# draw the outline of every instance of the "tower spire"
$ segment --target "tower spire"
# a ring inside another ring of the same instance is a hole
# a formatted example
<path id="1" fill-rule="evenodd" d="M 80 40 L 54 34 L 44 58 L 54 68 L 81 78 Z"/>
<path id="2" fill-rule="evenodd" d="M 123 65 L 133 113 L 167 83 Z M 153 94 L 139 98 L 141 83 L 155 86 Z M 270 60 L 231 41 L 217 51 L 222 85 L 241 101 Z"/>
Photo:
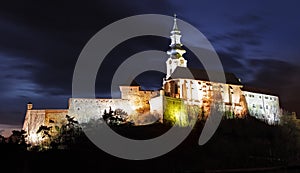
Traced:
<path id="1" fill-rule="evenodd" d="M 177 16 L 178 15 L 174 14 L 174 19 L 173 30 L 171 31 L 179 31 L 180 32 L 177 25 Z"/>
<path id="2" fill-rule="evenodd" d="M 167 68 L 167 72 L 166 79 L 170 78 L 171 76 L 171 75 L 178 66 L 181 67 L 187 67 L 187 60 L 184 59 L 183 55 L 186 51 L 182 48 L 181 40 L 181 32 L 178 27 L 176 14 L 174 14 L 174 19 L 173 27 L 170 33 L 171 33 L 171 37 L 170 35 L 171 41 L 170 48 L 167 52 L 168 55 L 170 56 L 166 62 Z"/>
<path id="3" fill-rule="evenodd" d="M 169 55 L 173 58 L 177 58 L 182 57 L 182 56 L 186 51 L 180 46 L 182 46 L 181 41 L 181 32 L 178 27 L 177 22 L 177 16 L 178 15 L 174 14 L 174 20 L 173 27 L 170 33 L 171 33 L 171 37 L 170 35 L 171 40 L 170 49 L 167 53 Z"/>

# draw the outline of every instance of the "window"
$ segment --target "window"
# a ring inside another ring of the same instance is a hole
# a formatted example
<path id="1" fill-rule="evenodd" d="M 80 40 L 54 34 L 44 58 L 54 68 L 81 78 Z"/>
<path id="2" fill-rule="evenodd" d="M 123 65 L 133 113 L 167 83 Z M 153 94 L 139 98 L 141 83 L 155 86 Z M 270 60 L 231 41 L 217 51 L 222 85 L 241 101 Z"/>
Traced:
<path id="1" fill-rule="evenodd" d="M 265 97 L 265 99 L 268 99 L 268 97 Z"/>
<path id="2" fill-rule="evenodd" d="M 253 104 L 253 108 L 255 108 L 255 104 Z"/>
<path id="3" fill-rule="evenodd" d="M 261 104 L 260 107 L 261 110 L 263 108 Z"/>
<path id="4" fill-rule="evenodd" d="M 266 105 L 266 109 L 268 109 L 268 105 Z"/>
<path id="5" fill-rule="evenodd" d="M 261 98 L 261 96 L 258 97 Z"/>

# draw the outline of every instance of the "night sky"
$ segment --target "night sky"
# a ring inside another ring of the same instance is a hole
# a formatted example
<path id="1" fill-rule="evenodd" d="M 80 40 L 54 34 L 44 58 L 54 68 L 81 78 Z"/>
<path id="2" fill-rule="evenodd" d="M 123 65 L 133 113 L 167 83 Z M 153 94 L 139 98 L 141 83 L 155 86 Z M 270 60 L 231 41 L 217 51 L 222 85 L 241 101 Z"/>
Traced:
<path id="1" fill-rule="evenodd" d="M 290 111 L 296 111 L 300 115 L 300 94 L 298 90 L 300 86 L 299 78 L 300 74 L 300 12 L 299 8 L 300 2 L 296 1 L 262 1 L 258 0 L 240 1 L 236 0 L 222 1 L 211 0 L 203 1 L 185 1 L 181 0 L 157 1 L 152 0 L 140 1 L 121 1 L 109 0 L 81 2 L 66 1 L 50 2 L 32 1 L 27 0 L 14 3 L 8 1 L 0 3 L 0 104 L 0 129 L 10 127 L 21 126 L 24 119 L 27 101 L 33 102 L 35 108 L 67 108 L 68 100 L 71 96 L 72 76 L 76 61 L 83 47 L 92 36 L 108 24 L 123 18 L 140 14 L 162 14 L 172 16 L 175 12 L 179 18 L 195 26 L 207 37 L 219 54 L 225 70 L 234 73 L 241 79 L 243 83 L 252 86 L 266 88 L 279 95 L 281 106 Z M 147 36 L 131 39 L 122 43 L 111 51 L 100 70 L 103 76 L 97 78 L 97 97 L 109 97 L 111 79 L 118 66 L 128 57 L 138 52 L 153 49 L 167 51 L 170 40 L 164 38 Z M 160 89 L 161 79 L 164 75 L 160 73 L 145 73 L 136 79 L 146 89 Z M 188 67 L 200 68 L 201 64 L 195 61 L 192 54 L 188 51 L 185 57 L 188 61 Z M 165 63 L 167 55 L 161 59 L 161 63 Z M 165 24 L 172 29 L 172 22 Z"/>

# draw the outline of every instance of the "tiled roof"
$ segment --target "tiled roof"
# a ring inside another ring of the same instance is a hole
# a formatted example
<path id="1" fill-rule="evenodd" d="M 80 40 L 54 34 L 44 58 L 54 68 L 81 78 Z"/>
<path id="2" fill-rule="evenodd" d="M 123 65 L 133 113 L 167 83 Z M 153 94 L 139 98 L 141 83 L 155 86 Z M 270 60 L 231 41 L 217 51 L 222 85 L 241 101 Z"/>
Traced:
<path id="1" fill-rule="evenodd" d="M 222 82 L 222 81 L 217 79 L 213 80 L 210 80 L 207 74 L 206 70 L 199 69 L 195 69 L 183 67 L 177 67 L 170 77 L 171 79 L 182 78 L 200 80 L 205 81 L 218 82 Z M 233 73 L 229 73 L 225 72 L 226 84 L 242 85 L 242 84 L 239 80 Z M 209 71 L 210 74 L 212 74 L 217 77 L 222 75 L 223 73 L 224 72 L 213 71 Z M 192 78 L 190 74 L 192 74 L 193 77 Z"/>
<path id="2" fill-rule="evenodd" d="M 243 86 L 241 89 L 244 91 L 252 92 L 256 93 L 260 93 L 269 95 L 273 95 L 277 96 L 277 94 L 272 91 L 268 90 L 270 89 L 259 88 L 248 86 Z"/>

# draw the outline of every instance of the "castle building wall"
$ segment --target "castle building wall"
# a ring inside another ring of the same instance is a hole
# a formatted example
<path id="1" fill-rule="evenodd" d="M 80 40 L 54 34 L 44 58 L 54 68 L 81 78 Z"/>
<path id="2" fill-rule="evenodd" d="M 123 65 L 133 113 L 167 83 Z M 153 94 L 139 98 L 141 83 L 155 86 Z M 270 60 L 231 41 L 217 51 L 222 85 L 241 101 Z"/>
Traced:
<path id="1" fill-rule="evenodd" d="M 248 91 L 243 91 L 244 97 L 245 95 L 246 101 L 248 106 L 249 114 L 257 118 L 258 119 L 266 121 L 269 124 L 275 124 L 279 123 L 280 118 L 280 114 L 279 97 L 272 95 L 265 94 L 261 93 L 257 93 Z"/>
<path id="2" fill-rule="evenodd" d="M 33 144 L 38 143 L 40 139 L 39 138 L 36 132 L 37 132 L 40 126 L 45 124 L 45 110 L 27 110 L 25 118 L 23 125 L 23 130 L 27 132 L 27 139 L 26 139 L 29 143 Z"/>
<path id="3" fill-rule="evenodd" d="M 240 85 L 235 85 L 219 83 L 190 79 L 173 79 L 165 82 L 164 89 L 165 87 L 165 95 L 171 97 L 175 98 L 179 98 L 185 100 L 185 103 L 189 105 L 199 105 L 205 113 L 207 118 L 209 113 L 211 104 L 212 102 L 218 103 L 222 110 L 221 111 L 228 112 L 231 116 L 244 117 L 247 113 L 247 107 L 245 99 L 243 97 L 242 91 Z"/>
<path id="4" fill-rule="evenodd" d="M 69 105 L 68 114 L 73 117 L 77 119 L 79 123 L 86 123 L 90 121 L 92 119 L 100 119 L 104 113 L 105 109 L 108 112 L 110 108 L 113 110 L 117 109 L 121 109 L 125 111 L 128 115 L 133 114 L 135 111 L 137 106 L 133 104 L 130 100 L 124 99 L 105 99 L 85 98 L 70 98 L 69 101 Z"/>
<path id="5" fill-rule="evenodd" d="M 152 98 L 149 100 L 150 106 L 150 114 L 154 115 L 161 122 L 163 121 L 163 117 L 164 111 L 163 107 L 164 103 L 164 96 L 162 91 L 162 94 L 159 96 Z"/>
<path id="6" fill-rule="evenodd" d="M 42 135 L 37 133 L 37 132 L 40 127 L 43 126 L 51 127 L 50 134 L 50 135 L 54 136 L 58 132 L 55 128 L 55 126 L 60 127 L 66 122 L 66 118 L 65 118 L 68 112 L 68 111 L 64 109 L 60 109 L 50 110 L 49 109 L 43 110 L 34 110 L 31 109 L 27 110 L 24 122 L 23 127 L 22 129 L 27 132 L 27 136 L 26 141 L 27 139 L 28 143 L 33 144 L 33 145 L 41 143 L 43 140 Z"/>

